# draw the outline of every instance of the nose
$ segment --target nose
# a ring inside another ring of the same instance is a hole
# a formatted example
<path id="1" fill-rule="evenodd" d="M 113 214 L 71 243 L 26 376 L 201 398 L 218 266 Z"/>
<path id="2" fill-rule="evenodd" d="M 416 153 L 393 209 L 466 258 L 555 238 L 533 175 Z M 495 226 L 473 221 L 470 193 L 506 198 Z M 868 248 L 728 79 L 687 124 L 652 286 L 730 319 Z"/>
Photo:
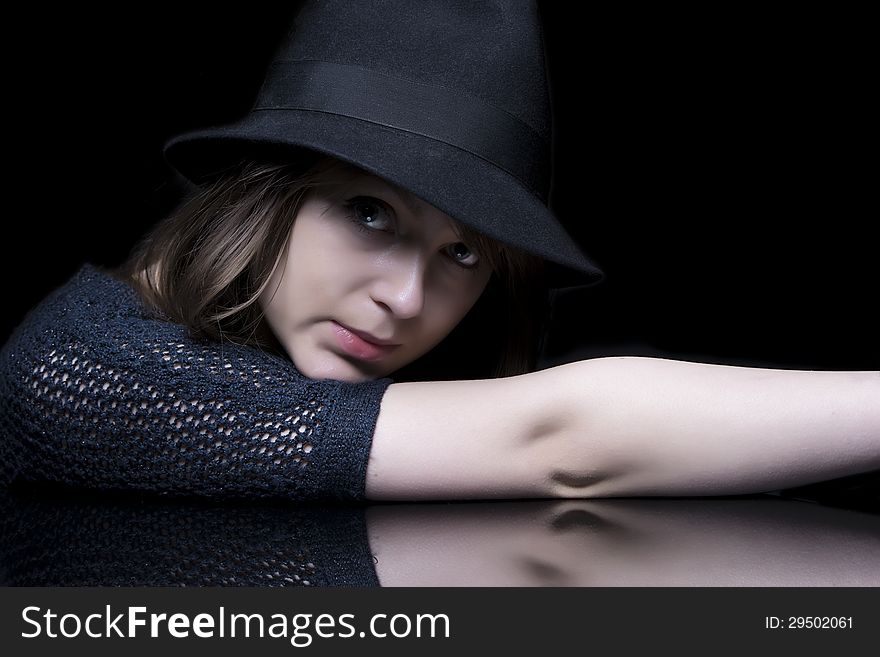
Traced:
<path id="1" fill-rule="evenodd" d="M 374 282 L 371 296 L 376 303 L 385 307 L 399 318 L 404 319 L 416 317 L 423 311 L 425 300 L 426 259 L 418 253 L 411 253 L 406 255 L 401 254 L 389 260 L 387 268 L 383 270 Z"/>

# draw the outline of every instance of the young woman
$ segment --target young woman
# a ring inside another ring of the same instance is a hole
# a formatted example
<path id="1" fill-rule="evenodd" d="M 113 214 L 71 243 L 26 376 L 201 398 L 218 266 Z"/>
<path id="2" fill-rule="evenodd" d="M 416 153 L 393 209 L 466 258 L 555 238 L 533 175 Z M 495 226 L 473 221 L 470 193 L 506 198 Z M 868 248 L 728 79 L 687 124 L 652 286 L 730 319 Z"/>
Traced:
<path id="1" fill-rule="evenodd" d="M 165 149 L 169 162 L 201 189 L 147 237 L 117 273 L 87 265 L 32 312 L 4 347 L 1 358 L 4 480 L 54 481 L 83 486 L 219 496 L 358 500 L 733 494 L 773 490 L 880 468 L 880 373 L 771 370 L 632 357 L 590 359 L 534 372 L 549 286 L 599 281 L 602 272 L 576 246 L 547 207 L 550 145 L 549 105 L 537 11 L 526 3 L 377 3 L 368 13 L 360 3 L 306 2 L 291 36 L 275 57 L 253 110 L 238 123 L 182 135 Z"/>

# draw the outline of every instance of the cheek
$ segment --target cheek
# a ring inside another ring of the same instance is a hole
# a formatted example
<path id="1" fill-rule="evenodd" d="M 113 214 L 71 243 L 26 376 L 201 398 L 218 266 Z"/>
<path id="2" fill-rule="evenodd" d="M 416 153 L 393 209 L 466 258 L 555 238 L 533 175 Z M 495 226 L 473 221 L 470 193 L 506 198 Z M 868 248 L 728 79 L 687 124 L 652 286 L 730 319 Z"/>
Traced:
<path id="1" fill-rule="evenodd" d="M 296 287 L 301 291 L 322 294 L 341 291 L 360 275 L 375 268 L 374 257 L 356 237 L 343 225 L 336 221 L 327 221 L 323 223 L 311 220 L 303 229 L 292 241 L 288 261 L 288 267 L 296 268 L 297 276 Z"/>
<path id="2" fill-rule="evenodd" d="M 268 326 L 279 340 L 284 344 L 286 332 L 291 323 L 290 313 L 291 309 L 286 300 L 286 293 L 283 284 L 279 288 L 279 278 L 273 276 L 269 283 L 260 296 L 258 303 Z"/>
<path id="3" fill-rule="evenodd" d="M 280 263 L 260 297 L 259 304 L 269 324 L 279 337 L 297 327 L 303 314 L 309 312 L 310 304 L 315 302 L 315 296 L 322 287 L 315 285 L 312 279 L 314 268 L 309 262 L 298 262 L 292 251 L 286 259 Z"/>

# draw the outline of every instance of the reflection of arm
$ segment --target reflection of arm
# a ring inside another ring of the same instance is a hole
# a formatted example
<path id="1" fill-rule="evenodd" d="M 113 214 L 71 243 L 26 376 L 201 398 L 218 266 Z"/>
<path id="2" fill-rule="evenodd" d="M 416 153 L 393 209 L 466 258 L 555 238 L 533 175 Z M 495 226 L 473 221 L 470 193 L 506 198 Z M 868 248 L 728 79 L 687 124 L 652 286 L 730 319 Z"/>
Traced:
<path id="1" fill-rule="evenodd" d="M 816 504 L 767 498 L 762 499 L 619 499 L 475 503 L 435 505 L 399 504 L 369 506 L 366 511 L 370 547 L 376 558 L 376 572 L 383 586 L 880 586 L 880 516 L 824 507 Z"/>
<path id="2" fill-rule="evenodd" d="M 641 495 L 707 495 L 763 492 L 880 468 L 880 372 L 818 372 L 746 368 L 637 357 L 586 360 L 503 380 L 401 384 L 390 386 L 382 403 L 368 471 L 367 494 L 374 499 L 419 499 L 475 497 L 595 497 Z"/>
<path id="3" fill-rule="evenodd" d="M 4 428 L 1 445 L 7 478 L 49 481 L 103 489 L 126 489 L 212 496 L 282 497 L 305 499 L 362 497 L 364 471 L 379 400 L 389 380 L 359 384 L 309 380 L 296 372 L 290 363 L 252 348 L 229 344 L 201 343 L 188 338 L 182 326 L 142 316 L 132 289 L 85 270 L 75 281 L 47 299 L 15 333 L 0 357 L 3 392 L 0 421 Z"/>

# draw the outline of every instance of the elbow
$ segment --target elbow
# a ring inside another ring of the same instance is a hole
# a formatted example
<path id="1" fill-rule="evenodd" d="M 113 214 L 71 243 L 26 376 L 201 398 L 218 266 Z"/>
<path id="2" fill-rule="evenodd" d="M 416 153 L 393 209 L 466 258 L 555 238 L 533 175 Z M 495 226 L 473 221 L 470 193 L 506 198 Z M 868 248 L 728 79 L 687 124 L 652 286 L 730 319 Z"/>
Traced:
<path id="1" fill-rule="evenodd" d="M 598 472 L 584 473 L 571 472 L 565 469 L 553 469 L 547 477 L 547 493 L 546 497 L 566 499 L 584 499 L 608 497 L 616 496 L 608 491 L 609 476 Z"/>

